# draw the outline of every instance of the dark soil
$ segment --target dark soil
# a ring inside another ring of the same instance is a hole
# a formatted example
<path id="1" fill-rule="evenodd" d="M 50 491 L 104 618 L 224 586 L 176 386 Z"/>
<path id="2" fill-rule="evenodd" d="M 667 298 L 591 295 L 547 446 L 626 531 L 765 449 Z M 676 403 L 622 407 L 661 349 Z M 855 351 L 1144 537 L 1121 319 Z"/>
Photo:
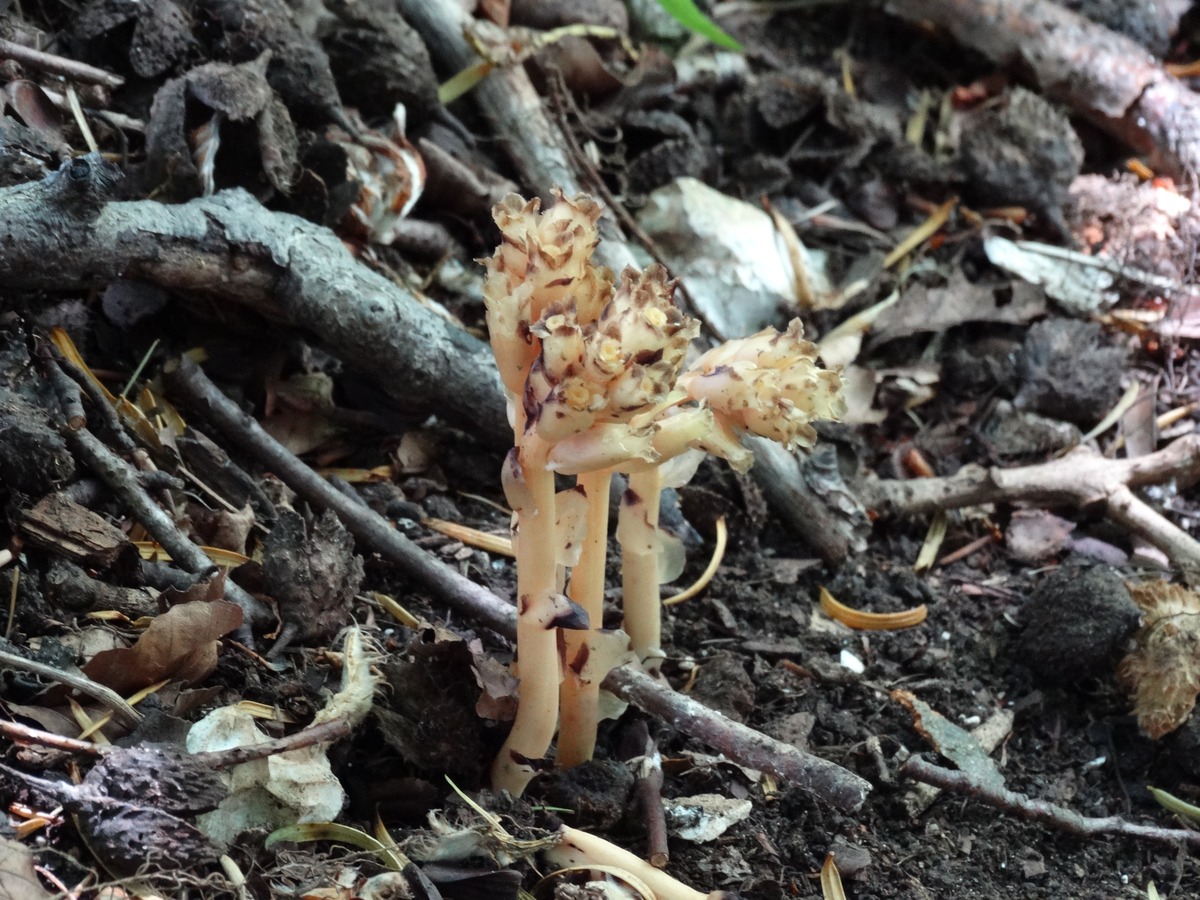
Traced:
<path id="1" fill-rule="evenodd" d="M 527 64 L 546 106 L 591 164 L 592 189 L 636 214 L 662 186 L 683 175 L 755 204 L 763 196 L 827 262 L 837 285 L 865 278 L 865 291 L 840 308 L 787 309 L 769 297 L 761 327 L 801 315 L 813 337 L 897 291 L 900 297 L 852 359 L 874 381 L 846 424 L 821 426 L 821 454 L 806 470 L 851 552 L 833 561 L 765 499 L 772 492 L 712 460 L 665 502 L 664 517 L 689 547 L 687 570 L 663 595 L 691 584 L 711 556 L 717 518 L 728 521 L 731 547 L 709 587 L 666 613 L 664 675 L 676 687 L 735 720 L 844 766 L 873 785 L 862 809 L 841 814 L 794 787 L 743 767 L 637 709 L 603 725 L 596 760 L 576 770 L 546 772 L 520 801 L 488 792 L 485 775 L 513 715 L 512 643 L 433 597 L 417 576 L 362 549 L 332 513 L 316 511 L 162 382 L 163 366 L 199 347 L 209 376 L 278 438 L 442 562 L 507 599 L 516 589 L 512 560 L 425 528 L 426 517 L 506 534 L 498 426 L 482 393 L 476 422 L 469 403 L 390 381 L 331 337 L 329 320 L 298 322 L 273 295 L 291 289 L 286 260 L 271 258 L 255 301 L 222 286 L 272 255 L 213 250 L 222 267 L 165 283 L 162 274 L 68 284 L 2 267 L 18 289 L 0 286 L 0 537 L 17 558 L 0 571 L 0 597 L 13 597 L 1 650 L 133 691 L 164 678 L 134 730 L 116 720 L 101 730 L 123 747 L 180 750 L 189 725 L 211 709 L 250 700 L 279 713 L 271 737 L 306 726 L 340 683 L 339 633 L 362 623 L 382 682 L 371 717 L 328 755 L 349 800 L 338 821 L 370 833 L 376 816 L 436 888 L 408 869 L 404 897 L 511 897 L 540 880 L 530 860 L 426 855 L 437 809 L 445 823 L 478 823 L 445 777 L 529 839 L 564 821 L 646 854 L 646 826 L 628 761 L 643 727 L 663 755 L 665 801 L 705 794 L 751 801 L 751 812 L 708 843 L 671 837 L 669 872 L 691 886 L 761 899 L 821 896 L 820 867 L 832 852 L 850 898 L 1127 898 L 1200 896 L 1200 869 L 1186 845 L 1068 834 L 902 777 L 898 767 L 914 753 L 941 760 L 894 691 L 906 691 L 967 731 L 1006 711 L 1014 717 L 993 756 L 1008 788 L 1086 815 L 1178 826 L 1146 788 L 1200 797 L 1200 726 L 1191 721 L 1156 741 L 1144 735 L 1116 672 L 1142 620 L 1124 582 L 1161 573 L 1143 543 L 1096 510 L 1025 502 L 950 510 L 939 559 L 976 542 L 962 557 L 913 572 L 931 518 L 898 519 L 861 506 L 854 491 L 866 480 L 1045 462 L 1079 441 L 1136 381 L 1149 401 L 1124 417 L 1120 440 L 1163 413 L 1192 405 L 1164 429 L 1163 441 L 1195 430 L 1200 374 L 1189 295 L 1200 217 L 1161 206 L 1176 188 L 1121 172 L 1127 149 L 944 34 L 887 17 L 872 5 L 836 4 L 770 15 L 752 10 L 718 17 L 748 48 L 731 70 L 688 75 L 670 61 L 685 38 L 612 0 L 586 14 L 651 42 L 635 66 L 610 37 L 569 38 Z M 481 336 L 487 328 L 473 260 L 490 255 L 498 238 L 488 210 L 509 189 L 546 196 L 470 96 L 443 107 L 435 87 L 453 73 L 391 2 L 94 1 L 10 9 L 0 36 L 122 75 L 121 87 L 78 86 L 99 147 L 124 177 L 119 187 L 59 214 L 55 244 L 69 256 L 84 207 L 123 198 L 177 204 L 230 187 L 336 233 L 366 266 Z M 49 821 L 27 844 L 49 890 L 95 898 L 96 884 L 158 862 L 149 882 L 167 897 L 239 897 L 213 862 L 218 850 L 194 828 L 196 814 L 215 805 L 167 775 L 133 755 L 141 780 L 100 762 L 83 786 L 50 789 L 19 774 L 80 780 L 93 763 L 57 748 L 5 742 L 0 797 L 14 804 L 0 836 L 11 848 L 26 805 Z M 142 560 L 129 542 L 152 532 L 87 455 L 47 347 L 58 327 L 114 395 L 131 379 L 141 419 L 114 414 L 78 365 L 64 367 L 84 388 L 87 431 L 141 470 L 139 483 L 196 542 L 251 556 L 223 581 L 187 565 Z M 10 196 L 87 151 L 85 137 L 44 91 L 64 86 L 38 65 L 0 60 L 8 101 L 0 120 L 0 191 Z M 1167 282 L 1116 278 L 1117 307 L 1072 311 L 989 262 L 983 238 L 997 235 L 1101 253 Z M 248 878 L 242 897 L 355 896 L 380 861 L 324 842 L 264 846 L 264 827 L 226 848 Z M 72 738 L 81 732 L 62 688 L 5 664 L 0 685 L 3 718 Z M 214 618 L 183 629 L 198 657 L 169 663 L 122 655 L 152 618 L 195 598 L 213 602 Z M 1104 3 L 1094 17 L 1162 54 L 1195 55 L 1195 33 L 1129 3 Z M 424 195 L 400 217 L 406 194 L 378 158 L 353 173 L 347 163 L 384 136 L 423 159 Z M 848 606 L 881 614 L 927 605 L 927 620 L 903 631 L 851 631 L 819 610 L 821 587 Z M 906 275 L 880 265 L 894 244 L 952 195 L 963 202 Z M 1200 519 L 1194 486 L 1167 484 L 1145 492 L 1150 504 L 1192 535 Z M 575 4 L 511 2 L 512 23 L 545 29 L 585 20 Z M 949 117 L 910 140 L 904 131 L 920 94 Z M 1110 458 L 1122 455 L 1112 429 L 1092 440 Z M 243 594 L 265 612 L 236 626 Z M 395 103 L 407 105 L 407 133 L 390 131 Z M 619 626 L 619 588 L 610 587 L 606 623 Z M 620 585 L 620 558 L 610 556 L 608 585 Z M 16 893 L 0 862 L 0 896 Z M 414 617 L 398 625 L 389 597 Z M 469 352 L 466 336 L 437 352 Z M 701 293 L 681 298 L 704 316 Z M 161 803 L 149 780 L 177 799 Z"/>

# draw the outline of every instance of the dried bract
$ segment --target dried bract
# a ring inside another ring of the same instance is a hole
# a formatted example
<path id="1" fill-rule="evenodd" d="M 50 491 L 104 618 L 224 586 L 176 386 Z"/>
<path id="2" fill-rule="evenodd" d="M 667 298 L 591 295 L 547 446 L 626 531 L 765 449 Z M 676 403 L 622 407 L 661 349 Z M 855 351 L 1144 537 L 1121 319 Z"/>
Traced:
<path id="1" fill-rule="evenodd" d="M 1148 736 L 1156 739 L 1173 731 L 1185 722 L 1194 708 L 1200 689 L 1200 596 L 1184 587 L 1160 581 L 1142 585 L 1130 585 L 1130 594 L 1145 614 L 1145 623 L 1135 637 L 1136 648 L 1120 662 L 1118 673 L 1122 684 L 1134 699 L 1134 707 L 1140 729 Z"/>

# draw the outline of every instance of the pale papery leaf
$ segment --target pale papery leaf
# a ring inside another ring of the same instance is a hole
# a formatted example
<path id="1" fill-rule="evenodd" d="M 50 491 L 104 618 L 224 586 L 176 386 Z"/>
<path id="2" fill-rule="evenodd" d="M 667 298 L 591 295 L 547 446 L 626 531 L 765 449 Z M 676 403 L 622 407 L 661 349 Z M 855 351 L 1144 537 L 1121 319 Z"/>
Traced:
<path id="1" fill-rule="evenodd" d="M 1187 720 L 1200 693 L 1200 596 L 1184 587 L 1159 581 L 1130 587 L 1131 596 L 1144 613 L 1144 624 L 1135 637 L 1135 649 L 1121 661 L 1118 672 L 1122 685 L 1132 696 L 1140 729 L 1150 738 L 1158 738 L 1175 730 Z"/>

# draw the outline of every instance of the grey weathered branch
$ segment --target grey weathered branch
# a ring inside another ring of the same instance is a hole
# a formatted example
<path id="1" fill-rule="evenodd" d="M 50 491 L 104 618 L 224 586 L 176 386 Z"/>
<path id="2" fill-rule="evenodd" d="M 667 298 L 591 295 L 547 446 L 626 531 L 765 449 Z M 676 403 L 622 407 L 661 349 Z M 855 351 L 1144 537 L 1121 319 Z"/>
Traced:
<path id="1" fill-rule="evenodd" d="M 585 190 L 584 184 L 571 164 L 569 155 L 557 127 L 546 114 L 541 99 L 521 66 L 497 69 L 472 90 L 477 106 L 517 168 L 524 182 L 546 200 L 550 198 L 550 189 L 559 186 L 568 197 Z M 434 59 L 451 75 L 481 60 L 464 37 L 472 18 L 456 0 L 398 0 L 402 15 L 421 35 Z M 599 261 L 617 271 L 634 264 L 634 257 L 611 216 L 607 215 L 600 222 L 602 240 L 595 253 Z"/>
<path id="2" fill-rule="evenodd" d="M 0 59 L 10 59 L 29 67 L 65 77 L 78 82 L 99 84 L 111 89 L 120 88 L 126 80 L 120 76 L 97 67 L 25 46 L 0 37 Z"/>
<path id="3" fill-rule="evenodd" d="M 1037 465 L 1006 469 L 968 465 L 951 477 L 904 480 L 866 480 L 858 488 L 862 503 L 888 515 L 919 515 L 939 510 L 991 503 L 1020 501 L 1102 508 L 1108 516 L 1156 546 L 1183 570 L 1190 584 L 1200 584 L 1200 542 L 1134 495 L 1132 488 L 1173 481 L 1184 487 L 1200 480 L 1200 433 L 1179 438 L 1161 451 L 1129 459 L 1109 460 L 1082 446 L 1061 459 Z"/>
<path id="4" fill-rule="evenodd" d="M 930 22 L 948 29 L 961 44 L 976 50 L 998 64 L 1016 66 L 1030 75 L 1048 97 L 1066 103 L 1140 153 L 1154 153 L 1156 167 L 1177 178 L 1183 176 L 1193 183 L 1200 172 L 1200 97 L 1164 70 L 1151 53 L 1131 39 L 1107 29 L 1060 5 L 1042 0 L 884 0 L 887 11 L 915 22 Z"/>
<path id="5" fill-rule="evenodd" d="M 174 206 L 151 201 L 103 202 L 116 174 L 96 155 L 72 161 L 43 181 L 0 190 L 0 282 L 6 290 L 36 289 L 65 290 L 123 278 L 144 280 L 181 294 L 246 305 L 269 317 L 313 333 L 346 362 L 371 374 L 399 403 L 415 411 L 437 410 L 446 420 L 499 442 L 509 435 L 500 385 L 488 347 L 422 304 L 419 298 L 356 261 L 331 231 L 294 216 L 267 210 L 245 191 L 233 190 Z"/>
<path id="6" fill-rule="evenodd" d="M 948 769 L 932 764 L 917 756 L 913 756 L 900 766 L 900 774 L 925 784 L 978 799 L 998 809 L 1070 834 L 1087 837 L 1111 835 L 1200 848 L 1200 833 L 1190 828 L 1166 828 L 1155 825 L 1132 822 L 1117 816 L 1089 817 L 1051 802 L 1033 798 L 972 776 L 971 772 Z"/>

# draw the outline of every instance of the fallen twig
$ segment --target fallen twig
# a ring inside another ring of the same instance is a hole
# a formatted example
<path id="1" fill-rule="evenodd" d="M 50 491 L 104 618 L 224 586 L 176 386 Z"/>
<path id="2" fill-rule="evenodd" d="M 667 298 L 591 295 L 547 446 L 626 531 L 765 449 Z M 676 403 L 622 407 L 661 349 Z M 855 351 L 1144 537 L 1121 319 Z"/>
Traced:
<path id="1" fill-rule="evenodd" d="M 219 390 L 195 363 L 186 357 L 167 367 L 165 377 L 169 386 L 206 417 L 234 445 L 253 456 L 312 505 L 332 510 L 365 548 L 398 565 L 442 602 L 510 639 L 516 634 L 516 607 L 430 557 L 372 510 L 341 493 L 276 441 Z M 765 771 L 842 810 L 851 811 L 863 804 L 871 784 L 837 764 L 811 755 L 744 726 L 650 678 L 635 667 L 625 666 L 613 670 L 604 682 L 605 688 L 719 751 L 738 764 Z"/>
<path id="2" fill-rule="evenodd" d="M 309 726 L 292 734 L 254 744 L 232 747 L 219 751 L 203 751 L 189 755 L 194 762 L 214 768 L 226 768 L 321 743 L 331 743 L 351 735 L 352 728 L 345 718 L 337 718 Z M 0 733 L 15 744 L 48 747 L 71 753 L 101 757 L 126 752 L 125 748 L 96 744 L 66 737 L 37 729 L 15 722 L 0 721 Z"/>
<path id="3" fill-rule="evenodd" d="M 918 515 L 939 510 L 1002 502 L 1026 501 L 1082 507 L 1101 506 L 1110 518 L 1141 536 L 1167 554 L 1192 584 L 1200 583 L 1200 542 L 1134 495 L 1132 488 L 1173 481 L 1184 487 L 1200 479 L 1200 434 L 1183 436 L 1155 453 L 1129 459 L 1109 460 L 1082 446 L 1057 461 L 1009 469 L 965 466 L 952 477 L 864 481 L 859 487 L 859 495 L 865 505 L 891 515 Z"/>
<path id="4" fill-rule="evenodd" d="M 656 741 L 651 735 L 644 719 L 639 717 L 631 725 L 622 741 L 623 756 L 634 772 L 637 804 L 646 829 L 646 848 L 645 857 L 655 868 L 666 868 L 670 860 L 666 818 L 661 793 L 664 783 L 661 755 Z"/>
<path id="5" fill-rule="evenodd" d="M 1047 96 L 1070 105 L 1140 153 L 1155 153 L 1155 166 L 1172 176 L 1194 183 L 1200 168 L 1200 98 L 1165 70 L 1143 46 L 1053 2 L 1017 0 L 886 0 L 885 7 L 891 13 L 916 22 L 930 22 L 948 29 L 960 43 L 978 51 L 999 65 L 1017 65 L 1029 72 Z"/>
<path id="6" fill-rule="evenodd" d="M 1106 834 L 1143 839 L 1172 844 L 1185 844 L 1194 849 L 1200 849 L 1200 832 L 1188 829 L 1168 828 L 1131 822 L 1116 816 L 1088 817 L 1047 801 L 1033 799 L 1024 794 L 1001 787 L 983 784 L 971 778 L 968 773 L 936 766 L 916 756 L 912 756 L 900 766 L 899 774 L 941 789 L 976 797 L 999 809 L 1029 820 L 1039 822 L 1068 833 L 1087 837 Z"/>
<path id="7" fill-rule="evenodd" d="M 25 671 L 55 681 L 92 698 L 112 711 L 114 717 L 128 727 L 135 727 L 142 719 L 142 715 L 114 691 L 82 675 L 77 675 L 4 651 L 0 649 L 0 663 L 8 668 Z"/>
<path id="8" fill-rule="evenodd" d="M 117 497 L 159 545 L 163 547 L 177 565 L 189 573 L 199 575 L 216 567 L 204 551 L 181 531 L 171 517 L 153 501 L 142 484 L 137 470 L 117 455 L 85 427 L 66 430 L 65 436 L 74 451 Z M 274 616 L 264 603 L 227 578 L 224 587 L 224 597 L 242 608 L 247 626 L 262 625 L 274 622 Z M 60 401 L 66 409 L 81 408 L 79 387 L 59 371 L 59 377 L 53 377 L 54 389 L 60 393 Z M 57 362 L 46 356 L 42 363 L 50 372 L 58 369 Z"/>
<path id="9" fill-rule="evenodd" d="M 868 782 L 834 763 L 807 753 L 792 745 L 778 741 L 705 706 L 692 698 L 663 686 L 639 668 L 628 665 L 612 670 L 603 683 L 603 687 L 622 699 L 667 722 L 673 727 L 720 751 L 737 764 L 768 773 L 843 810 L 852 810 L 861 805 L 870 789 Z"/>
<path id="10" fill-rule="evenodd" d="M 0 38 L 0 58 L 9 59 L 30 67 L 65 77 L 78 82 L 99 84 L 109 88 L 117 88 L 125 84 L 125 79 L 115 74 L 87 64 L 24 46 L 8 40 Z"/>

